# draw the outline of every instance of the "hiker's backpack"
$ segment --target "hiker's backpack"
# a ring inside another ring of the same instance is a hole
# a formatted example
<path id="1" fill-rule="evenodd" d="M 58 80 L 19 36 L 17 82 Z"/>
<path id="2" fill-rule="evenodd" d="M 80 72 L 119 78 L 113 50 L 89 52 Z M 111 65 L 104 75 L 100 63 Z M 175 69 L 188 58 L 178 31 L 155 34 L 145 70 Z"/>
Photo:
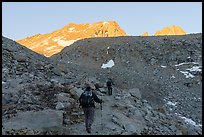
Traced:
<path id="1" fill-rule="evenodd" d="M 84 92 L 85 93 L 81 93 L 83 94 L 80 100 L 78 101 L 80 101 L 80 105 L 86 107 L 93 106 L 94 104 L 93 93 L 90 94 L 92 95 L 88 95 Z"/>
<path id="2" fill-rule="evenodd" d="M 112 86 L 112 82 L 110 80 L 108 81 L 107 82 L 107 86 L 110 86 L 108 87 Z"/>

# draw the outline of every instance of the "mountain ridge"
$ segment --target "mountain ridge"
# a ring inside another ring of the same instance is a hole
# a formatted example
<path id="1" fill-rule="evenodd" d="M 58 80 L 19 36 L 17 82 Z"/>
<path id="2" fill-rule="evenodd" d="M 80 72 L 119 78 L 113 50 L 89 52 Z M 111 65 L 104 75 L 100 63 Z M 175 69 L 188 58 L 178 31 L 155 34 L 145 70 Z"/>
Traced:
<path id="1" fill-rule="evenodd" d="M 186 35 L 186 32 L 179 26 L 173 25 L 169 27 L 164 27 L 160 30 L 155 32 L 156 33 L 152 36 L 161 36 L 176 35 Z M 148 32 L 144 32 L 141 36 L 148 36 Z"/>
<path id="2" fill-rule="evenodd" d="M 90 23 L 84 24 L 78 24 L 70 23 L 58 30 L 56 30 L 50 33 L 43 34 L 39 34 L 19 40 L 17 40 L 17 42 L 37 52 L 46 56 L 50 56 L 61 51 L 65 46 L 68 46 L 80 39 L 94 37 L 110 37 L 121 36 L 125 36 L 127 35 L 125 31 L 121 29 L 117 22 L 113 21 L 99 21 L 101 22 L 97 22 L 89 24 Z"/>
<path id="3" fill-rule="evenodd" d="M 44 55 L 48 57 L 49 57 L 61 51 L 63 48 L 72 44 L 78 40 L 86 38 L 99 37 L 109 37 L 124 36 L 128 36 L 128 34 L 121 28 L 120 27 L 116 21 L 100 21 L 98 22 L 81 24 L 69 23 L 63 27 L 50 33 L 42 34 L 36 34 L 32 36 L 19 40 L 17 40 L 17 42 L 23 45 L 36 52 Z M 175 35 L 186 35 L 185 31 L 180 27 L 178 26 L 173 25 L 170 27 L 163 27 L 161 31 L 157 31 L 154 35 L 154 36 Z M 148 32 L 145 32 L 145 33 L 140 36 L 148 36 Z"/>

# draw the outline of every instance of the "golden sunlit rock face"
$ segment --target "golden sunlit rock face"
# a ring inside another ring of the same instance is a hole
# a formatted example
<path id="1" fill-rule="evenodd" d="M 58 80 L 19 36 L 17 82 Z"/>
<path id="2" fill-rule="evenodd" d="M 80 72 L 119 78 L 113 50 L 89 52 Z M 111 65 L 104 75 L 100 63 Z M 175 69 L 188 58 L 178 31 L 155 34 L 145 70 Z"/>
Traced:
<path id="1" fill-rule="evenodd" d="M 155 34 L 155 36 L 170 35 L 186 35 L 186 33 L 181 27 L 172 25 L 171 27 L 166 27 L 161 30 L 162 31 L 157 31 Z"/>
<path id="2" fill-rule="evenodd" d="M 61 51 L 63 48 L 70 45 L 76 41 L 80 39 L 86 38 L 97 37 L 108 37 L 123 36 L 127 36 L 126 32 L 120 28 L 120 26 L 114 21 L 100 21 L 102 22 L 98 22 L 91 24 L 77 24 L 71 23 L 67 25 L 62 28 L 51 33 L 43 34 L 37 34 L 33 36 L 25 38 L 21 40 L 17 40 L 17 42 L 36 52 L 44 55 L 49 57 L 50 56 Z"/>
<path id="3" fill-rule="evenodd" d="M 148 36 L 148 32 L 146 32 L 141 35 L 142 36 Z"/>

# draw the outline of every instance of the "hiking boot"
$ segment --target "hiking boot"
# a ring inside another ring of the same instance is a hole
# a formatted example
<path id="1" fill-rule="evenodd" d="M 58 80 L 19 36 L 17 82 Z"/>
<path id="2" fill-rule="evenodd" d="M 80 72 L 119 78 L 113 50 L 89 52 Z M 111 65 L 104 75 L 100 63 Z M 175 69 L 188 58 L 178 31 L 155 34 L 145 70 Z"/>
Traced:
<path id="1" fill-rule="evenodd" d="M 88 128 L 85 130 L 89 133 L 91 133 L 91 129 L 89 128 Z"/>

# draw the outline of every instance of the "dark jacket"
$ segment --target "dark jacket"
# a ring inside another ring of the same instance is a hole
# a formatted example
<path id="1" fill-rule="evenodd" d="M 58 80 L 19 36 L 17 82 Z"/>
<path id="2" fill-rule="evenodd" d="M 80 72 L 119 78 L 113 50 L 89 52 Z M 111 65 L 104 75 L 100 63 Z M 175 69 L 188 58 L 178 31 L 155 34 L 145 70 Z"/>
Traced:
<path id="1" fill-rule="evenodd" d="M 96 94 L 92 92 L 91 91 L 92 95 L 94 101 L 91 105 L 87 106 L 83 106 L 82 104 L 82 108 L 87 107 L 95 107 L 95 103 L 94 102 L 101 103 L 102 103 L 102 100 L 98 98 Z M 81 102 L 81 101 L 85 95 L 85 91 L 84 91 L 79 98 L 79 102 Z"/>
<path id="2" fill-rule="evenodd" d="M 107 88 L 108 87 L 112 87 L 112 85 L 114 85 L 113 81 L 109 79 L 106 83 Z"/>

